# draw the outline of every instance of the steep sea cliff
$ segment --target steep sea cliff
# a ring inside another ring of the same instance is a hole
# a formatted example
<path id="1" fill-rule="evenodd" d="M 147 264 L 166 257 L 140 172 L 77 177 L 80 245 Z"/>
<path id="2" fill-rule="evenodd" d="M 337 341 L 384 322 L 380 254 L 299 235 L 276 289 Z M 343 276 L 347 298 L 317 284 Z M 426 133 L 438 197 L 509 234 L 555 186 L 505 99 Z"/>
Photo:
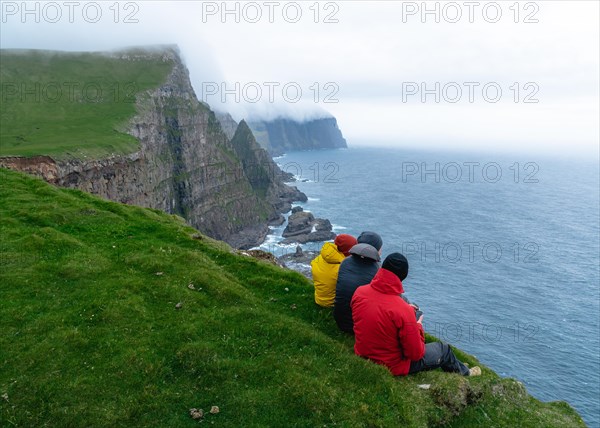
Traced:
<path id="1" fill-rule="evenodd" d="M 277 156 L 287 152 L 320 149 L 346 148 L 347 144 L 338 126 L 337 121 L 334 117 L 328 117 L 304 121 L 299 121 L 288 118 L 278 118 L 273 120 L 263 121 L 250 121 L 249 125 L 259 144 L 272 155 Z"/>
<path id="2" fill-rule="evenodd" d="M 249 165 L 262 163 L 267 156 L 255 150 L 242 153 L 233 146 L 214 114 L 206 104 L 199 102 L 191 85 L 188 71 L 175 47 L 166 47 L 155 51 L 132 50 L 86 57 L 86 61 L 121 63 L 139 63 L 153 61 L 169 64 L 171 68 L 165 80 L 159 85 L 136 95 L 135 114 L 125 126 L 126 133 L 136 138 L 140 145 L 135 152 L 124 154 L 112 154 L 92 159 L 72 156 L 46 156 L 42 149 L 38 156 L 5 156 L 0 159 L 0 166 L 24 171 L 42 177 L 48 182 L 64 187 L 80 189 L 115 201 L 157 209 L 184 217 L 189 224 L 212 237 L 229 242 L 238 247 L 249 247 L 261 242 L 267 232 L 268 221 L 278 218 L 280 212 L 289 210 L 291 201 L 305 198 L 303 194 L 283 183 L 284 176 L 273 163 L 269 181 L 264 183 L 264 192 L 258 192 L 249 178 Z M 3 67 L 10 74 L 10 61 L 15 55 L 3 50 Z M 48 53 L 54 60 L 53 64 L 60 64 L 61 55 L 70 58 L 79 54 L 69 53 Z M 238 139 L 238 146 L 244 143 L 241 139 L 253 138 L 251 134 L 243 133 Z M 3 106 L 4 114 L 11 106 Z M 27 51 L 21 51 L 19 55 L 28 55 Z M 240 154 L 249 157 L 240 160 Z M 54 108 L 50 102 L 47 109 Z"/>

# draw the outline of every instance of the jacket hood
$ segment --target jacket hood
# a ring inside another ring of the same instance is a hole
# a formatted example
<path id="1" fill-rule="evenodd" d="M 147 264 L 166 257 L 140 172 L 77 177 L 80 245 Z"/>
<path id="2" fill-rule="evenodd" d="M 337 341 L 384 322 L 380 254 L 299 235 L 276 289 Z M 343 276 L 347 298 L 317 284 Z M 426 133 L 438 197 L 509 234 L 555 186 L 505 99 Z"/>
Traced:
<path id="1" fill-rule="evenodd" d="M 384 294 L 393 294 L 398 295 L 404 293 L 403 285 L 399 277 L 392 272 L 384 268 L 380 268 L 370 284 L 373 289 Z"/>
<path id="2" fill-rule="evenodd" d="M 365 259 L 369 259 L 377 262 L 380 261 L 380 257 L 379 253 L 377 249 L 371 245 L 363 243 L 359 243 L 350 249 L 350 254 L 357 257 Z"/>
<path id="3" fill-rule="evenodd" d="M 327 263 L 334 264 L 339 264 L 346 258 L 338 249 L 336 245 L 330 242 L 326 242 L 323 246 L 321 250 L 321 256 Z"/>
<path id="4" fill-rule="evenodd" d="M 378 251 L 380 250 L 383 244 L 382 239 L 379 234 L 374 232 L 366 231 L 361 233 L 357 239 L 357 243 L 363 243 L 371 245 Z"/>

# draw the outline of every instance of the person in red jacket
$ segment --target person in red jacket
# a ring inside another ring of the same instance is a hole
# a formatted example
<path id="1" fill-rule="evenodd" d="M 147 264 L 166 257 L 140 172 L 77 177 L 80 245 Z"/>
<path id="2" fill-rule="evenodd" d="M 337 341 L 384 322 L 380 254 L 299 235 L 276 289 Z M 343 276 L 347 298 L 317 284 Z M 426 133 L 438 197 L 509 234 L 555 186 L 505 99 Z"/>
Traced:
<path id="1" fill-rule="evenodd" d="M 408 275 L 408 261 L 401 253 L 393 253 L 386 258 L 382 266 L 369 284 L 359 287 L 354 294 L 351 303 L 355 337 L 355 354 L 386 366 L 396 376 L 406 375 L 411 373 L 439 368 L 448 372 L 457 372 L 465 376 L 473 376 L 482 374 L 479 366 L 470 369 L 456 358 L 449 345 L 441 342 L 425 343 L 422 321 L 423 315 L 417 320 L 415 314 L 415 308 L 403 300 L 400 295 L 404 292 L 402 281 Z"/>

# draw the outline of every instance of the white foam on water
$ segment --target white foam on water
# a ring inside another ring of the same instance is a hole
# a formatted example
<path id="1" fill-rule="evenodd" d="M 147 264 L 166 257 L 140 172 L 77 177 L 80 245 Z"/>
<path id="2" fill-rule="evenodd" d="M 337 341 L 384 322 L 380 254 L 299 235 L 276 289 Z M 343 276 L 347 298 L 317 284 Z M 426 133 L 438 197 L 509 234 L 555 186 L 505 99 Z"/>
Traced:
<path id="1" fill-rule="evenodd" d="M 263 246 L 271 244 L 277 244 L 281 237 L 276 234 L 271 234 L 271 231 L 266 237 L 264 242 L 260 245 Z"/>

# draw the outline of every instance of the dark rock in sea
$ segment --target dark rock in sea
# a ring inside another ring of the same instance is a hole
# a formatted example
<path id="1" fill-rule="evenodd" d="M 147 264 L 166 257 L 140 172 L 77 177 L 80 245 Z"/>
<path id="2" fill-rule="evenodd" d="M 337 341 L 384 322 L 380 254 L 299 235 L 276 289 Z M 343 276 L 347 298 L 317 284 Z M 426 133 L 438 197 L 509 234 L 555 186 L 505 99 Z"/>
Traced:
<path id="1" fill-rule="evenodd" d="M 303 210 L 304 209 L 300 206 L 296 206 L 294 207 L 293 207 L 291 211 L 293 215 L 294 214 L 297 212 L 302 212 Z"/>
<path id="2" fill-rule="evenodd" d="M 327 219 L 317 219 L 315 223 L 315 230 L 318 232 L 326 231 L 327 232 L 331 232 L 332 230 L 332 226 L 331 222 Z"/>
<path id="3" fill-rule="evenodd" d="M 282 181 L 286 183 L 293 182 L 297 181 L 296 176 L 295 178 L 294 174 L 288 172 L 282 171 Z"/>
<path id="4" fill-rule="evenodd" d="M 288 186 L 286 185 L 279 194 L 279 197 L 277 201 L 274 201 L 274 206 L 277 211 L 281 213 L 285 213 L 289 212 L 292 208 L 292 202 L 305 202 L 308 200 L 306 195 L 302 192 L 298 190 L 295 186 Z"/>
<path id="5" fill-rule="evenodd" d="M 302 235 L 306 235 L 311 233 L 315 219 L 312 213 L 308 212 L 301 211 L 297 211 L 290 215 L 288 219 L 288 224 L 281 235 L 285 238 Z"/>
<path id="6" fill-rule="evenodd" d="M 285 190 L 280 196 L 281 198 L 285 198 L 290 202 L 307 202 L 308 200 L 307 195 L 302 192 L 295 186 L 286 186 Z"/>
<path id="7" fill-rule="evenodd" d="M 326 241 L 335 239 L 336 235 L 334 232 L 322 231 L 318 231 L 316 232 L 312 232 L 308 234 L 293 236 L 280 241 L 280 243 L 285 245 L 289 244 L 298 243 L 305 244 L 303 243 Z"/>
<path id="8" fill-rule="evenodd" d="M 288 224 L 282 233 L 282 237 L 287 238 L 280 242 L 283 244 L 298 243 L 303 243 L 329 240 L 334 239 L 336 235 L 332 230 L 332 226 L 329 220 L 325 219 L 315 219 L 312 213 L 303 211 L 295 211 L 288 219 Z"/>
<path id="9" fill-rule="evenodd" d="M 299 245 L 297 245 L 295 254 L 294 255 L 296 258 L 304 256 L 303 255 L 303 251 L 301 246 Z"/>

